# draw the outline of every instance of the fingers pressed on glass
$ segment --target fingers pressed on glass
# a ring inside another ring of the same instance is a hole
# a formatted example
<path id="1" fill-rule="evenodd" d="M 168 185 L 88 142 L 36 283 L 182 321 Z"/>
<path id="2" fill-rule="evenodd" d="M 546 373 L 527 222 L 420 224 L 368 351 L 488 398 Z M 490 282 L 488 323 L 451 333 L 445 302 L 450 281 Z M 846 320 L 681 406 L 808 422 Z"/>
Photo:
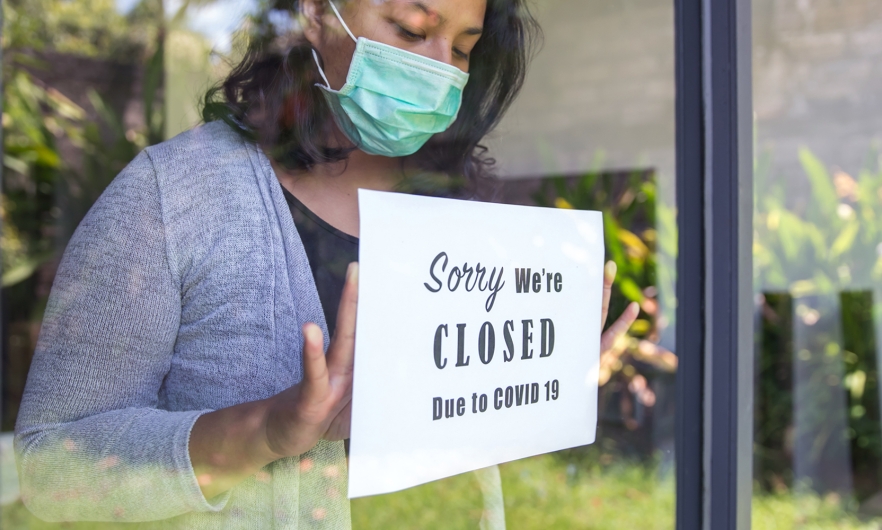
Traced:
<path id="1" fill-rule="evenodd" d="M 304 367 L 304 381 L 309 390 L 319 389 L 327 381 L 328 375 L 328 369 L 323 349 L 323 338 L 321 330 L 318 326 L 312 323 L 308 323 L 303 327 L 304 345 L 303 351 Z"/>
<path id="2" fill-rule="evenodd" d="M 609 350 L 613 345 L 618 337 L 626 333 L 639 315 L 639 304 L 633 301 L 619 317 L 603 334 L 601 338 L 601 351 Z"/>
<path id="3" fill-rule="evenodd" d="M 608 261 L 604 267 L 604 278 L 602 302 L 601 327 L 605 325 L 608 316 L 609 304 L 611 296 L 612 287 L 616 276 L 617 267 L 614 261 Z"/>

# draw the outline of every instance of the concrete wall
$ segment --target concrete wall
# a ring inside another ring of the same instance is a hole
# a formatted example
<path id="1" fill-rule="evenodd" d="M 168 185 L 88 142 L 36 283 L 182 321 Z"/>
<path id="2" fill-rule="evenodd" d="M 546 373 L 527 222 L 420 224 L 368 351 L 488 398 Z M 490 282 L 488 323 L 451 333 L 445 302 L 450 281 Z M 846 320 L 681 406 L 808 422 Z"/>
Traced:
<path id="1" fill-rule="evenodd" d="M 770 178 L 786 180 L 794 193 L 799 194 L 804 181 L 797 157 L 797 148 L 807 146 L 826 163 L 854 175 L 867 163 L 871 147 L 882 135 L 882 0 L 754 0 L 754 89 L 759 150 L 771 153 L 773 160 Z"/>
<path id="2" fill-rule="evenodd" d="M 491 146 L 500 163 L 503 175 L 510 177 L 579 172 L 588 169 L 617 169 L 652 166 L 664 178 L 674 172 L 674 51 L 673 2 L 669 0 L 546 0 L 537 3 L 535 11 L 545 34 L 545 45 L 533 62 L 522 94 L 492 139 Z"/>
<path id="3" fill-rule="evenodd" d="M 605 152 L 601 168 L 653 167 L 666 184 L 674 169 L 674 55 L 673 2 L 669 0 L 547 0 L 538 3 L 536 11 L 545 32 L 545 46 L 532 65 L 524 92 L 491 141 L 505 176 L 514 177 L 558 172 L 569 173 L 596 167 L 595 153 Z M 797 193 L 804 188 L 796 149 L 806 145 L 828 164 L 855 175 L 867 162 L 871 147 L 882 138 L 882 0 L 754 0 L 754 101 L 759 151 L 773 154 L 772 178 L 785 179 Z"/>

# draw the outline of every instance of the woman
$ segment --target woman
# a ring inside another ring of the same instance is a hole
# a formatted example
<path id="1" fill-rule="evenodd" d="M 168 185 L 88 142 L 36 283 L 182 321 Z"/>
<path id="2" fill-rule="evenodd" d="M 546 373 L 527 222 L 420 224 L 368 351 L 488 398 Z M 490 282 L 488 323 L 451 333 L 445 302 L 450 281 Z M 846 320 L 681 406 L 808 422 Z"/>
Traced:
<path id="1" fill-rule="evenodd" d="M 164 528 L 349 527 L 343 440 L 348 436 L 358 268 L 336 266 L 355 259 L 358 231 L 356 189 L 394 190 L 440 180 L 446 190 L 467 195 L 491 168 L 479 141 L 499 120 L 521 87 L 533 23 L 521 0 L 354 0 L 336 5 L 325 0 L 302 0 L 277 8 L 244 60 L 206 100 L 205 125 L 143 152 L 114 180 L 78 228 L 65 253 L 52 290 L 15 434 L 24 502 L 37 515 L 50 520 L 143 521 Z M 634 320 L 637 310 L 632 306 L 602 338 L 608 344 Z M 296 30 L 276 15 L 297 12 Z M 614 266 L 606 278 L 604 308 L 607 304 Z"/>

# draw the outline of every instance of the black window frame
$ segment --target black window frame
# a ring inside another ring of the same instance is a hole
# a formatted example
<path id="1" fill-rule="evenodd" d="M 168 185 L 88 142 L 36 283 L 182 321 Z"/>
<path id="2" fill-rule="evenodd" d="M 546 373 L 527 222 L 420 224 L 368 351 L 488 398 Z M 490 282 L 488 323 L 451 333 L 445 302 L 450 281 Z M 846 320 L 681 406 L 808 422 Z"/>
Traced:
<path id="1" fill-rule="evenodd" d="M 678 530 L 751 528 L 753 408 L 753 320 L 752 261 L 753 166 L 751 0 L 675 0 L 676 138 L 678 233 L 677 282 L 677 350 L 678 354 L 676 440 L 677 475 L 676 524 Z"/>

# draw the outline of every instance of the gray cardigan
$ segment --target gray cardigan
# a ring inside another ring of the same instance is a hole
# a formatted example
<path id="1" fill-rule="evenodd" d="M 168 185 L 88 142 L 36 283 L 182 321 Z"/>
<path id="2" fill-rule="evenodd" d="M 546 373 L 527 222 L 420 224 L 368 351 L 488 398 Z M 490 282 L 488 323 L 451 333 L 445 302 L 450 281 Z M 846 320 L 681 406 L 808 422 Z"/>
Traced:
<path id="1" fill-rule="evenodd" d="M 18 419 L 15 442 L 23 499 L 29 510 L 46 520 L 141 521 L 151 528 L 349 528 L 350 522 L 343 444 L 323 442 L 303 456 L 278 460 L 224 495 L 205 500 L 189 460 L 188 441 L 193 422 L 204 412 L 271 396 L 301 380 L 301 325 L 316 321 L 328 333 L 308 262 L 278 181 L 266 157 L 221 122 L 213 122 L 143 151 L 109 186 L 79 226 L 65 252 L 53 286 Z"/>

